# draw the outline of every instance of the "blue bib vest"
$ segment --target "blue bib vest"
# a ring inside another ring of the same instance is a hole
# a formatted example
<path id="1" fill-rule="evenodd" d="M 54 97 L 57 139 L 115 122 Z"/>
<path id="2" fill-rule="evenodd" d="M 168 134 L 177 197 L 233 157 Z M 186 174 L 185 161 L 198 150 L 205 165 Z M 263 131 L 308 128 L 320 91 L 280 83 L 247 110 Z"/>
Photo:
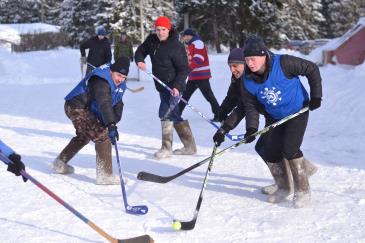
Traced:
<path id="1" fill-rule="evenodd" d="M 273 61 L 272 68 L 265 83 L 258 83 L 251 79 L 250 79 L 245 75 L 243 80 L 243 84 L 249 92 L 256 97 L 259 103 L 263 105 L 267 113 L 273 118 L 278 120 L 299 111 L 303 106 L 304 102 L 308 100 L 308 94 L 301 82 L 298 76 L 288 79 L 283 72 L 280 63 L 281 55 L 273 55 Z"/>
<path id="2" fill-rule="evenodd" d="M 70 100 L 75 97 L 81 94 L 88 92 L 87 81 L 93 76 L 97 76 L 107 81 L 110 87 L 112 99 L 112 107 L 122 100 L 124 94 L 127 87 L 125 81 L 118 86 L 117 87 L 111 77 L 110 70 L 110 65 L 104 65 L 95 69 L 88 74 L 85 78 L 81 80 L 75 88 L 71 90 L 71 91 L 65 98 L 66 101 Z M 101 113 L 95 100 L 91 100 L 89 106 L 90 111 L 94 113 L 99 120 L 104 123 L 104 120 Z"/>

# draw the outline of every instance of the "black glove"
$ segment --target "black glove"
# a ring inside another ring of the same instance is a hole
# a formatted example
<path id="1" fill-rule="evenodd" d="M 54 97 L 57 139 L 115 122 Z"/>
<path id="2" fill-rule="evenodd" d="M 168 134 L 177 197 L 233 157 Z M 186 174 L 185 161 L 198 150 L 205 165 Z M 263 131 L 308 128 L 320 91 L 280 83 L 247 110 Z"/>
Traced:
<path id="1" fill-rule="evenodd" d="M 321 105 L 321 98 L 314 97 L 310 99 L 309 105 L 309 109 L 312 111 L 320 107 Z"/>
<path id="2" fill-rule="evenodd" d="M 112 123 L 108 125 L 108 135 L 110 140 L 113 145 L 115 144 L 118 139 L 119 141 L 119 135 L 117 130 L 117 126 L 113 123 Z"/>
<path id="3" fill-rule="evenodd" d="M 253 136 L 253 134 L 257 132 L 257 129 L 253 128 L 249 128 L 246 130 L 246 134 L 244 136 L 245 141 L 246 139 L 246 143 L 250 143 L 254 141 L 256 137 L 257 136 Z"/>
<path id="4" fill-rule="evenodd" d="M 221 144 L 225 139 L 225 134 L 226 132 L 221 128 L 219 128 L 215 134 L 214 133 L 213 140 L 217 147 L 221 145 Z"/>
<path id="5" fill-rule="evenodd" d="M 25 166 L 21 160 L 21 156 L 15 153 L 14 153 L 10 155 L 9 158 L 13 163 L 10 163 L 8 166 L 7 171 L 14 173 L 16 176 L 20 176 L 21 174 L 21 170 L 24 170 L 25 172 Z M 27 178 L 23 176 L 23 180 L 25 183 L 28 179 Z"/>
<path id="6" fill-rule="evenodd" d="M 130 59 L 130 62 L 133 62 L 134 60 L 132 56 Z"/>

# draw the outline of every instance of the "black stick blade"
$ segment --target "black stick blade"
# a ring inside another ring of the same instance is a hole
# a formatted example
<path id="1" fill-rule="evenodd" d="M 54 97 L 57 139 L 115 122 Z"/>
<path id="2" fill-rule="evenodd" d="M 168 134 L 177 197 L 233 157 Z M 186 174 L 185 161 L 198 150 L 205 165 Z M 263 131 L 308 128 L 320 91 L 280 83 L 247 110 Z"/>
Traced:
<path id="1" fill-rule="evenodd" d="M 173 221 L 175 225 L 177 221 L 178 222 L 180 227 L 178 228 L 173 228 L 176 230 L 190 230 L 194 229 L 197 219 L 198 218 L 193 218 L 193 220 L 189 221 L 182 222 L 177 220 L 173 220 Z"/>
<path id="2" fill-rule="evenodd" d="M 137 176 L 137 179 L 145 181 L 153 182 L 158 183 L 162 183 L 162 184 L 166 183 L 170 181 L 170 179 L 169 177 L 165 177 L 154 174 L 152 174 L 147 172 L 141 171 L 143 172 L 139 172 Z"/>
<path id="3" fill-rule="evenodd" d="M 135 238 L 123 239 L 118 239 L 118 243 L 152 243 L 155 241 L 148 235 L 141 235 L 143 236 L 133 237 Z"/>

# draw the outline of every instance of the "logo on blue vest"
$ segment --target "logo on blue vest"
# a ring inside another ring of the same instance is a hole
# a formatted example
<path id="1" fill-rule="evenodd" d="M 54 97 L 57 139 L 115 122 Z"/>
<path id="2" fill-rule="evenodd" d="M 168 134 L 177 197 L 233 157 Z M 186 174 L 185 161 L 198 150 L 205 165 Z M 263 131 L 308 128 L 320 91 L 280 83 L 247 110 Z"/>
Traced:
<path id="1" fill-rule="evenodd" d="M 266 88 L 265 86 L 264 91 L 260 91 L 261 97 L 261 98 L 266 100 L 267 104 L 273 104 L 271 105 L 276 106 L 278 101 L 280 101 L 283 99 L 279 96 L 281 95 L 281 91 L 276 91 L 276 88 L 274 87 L 271 88 L 273 89 Z"/>

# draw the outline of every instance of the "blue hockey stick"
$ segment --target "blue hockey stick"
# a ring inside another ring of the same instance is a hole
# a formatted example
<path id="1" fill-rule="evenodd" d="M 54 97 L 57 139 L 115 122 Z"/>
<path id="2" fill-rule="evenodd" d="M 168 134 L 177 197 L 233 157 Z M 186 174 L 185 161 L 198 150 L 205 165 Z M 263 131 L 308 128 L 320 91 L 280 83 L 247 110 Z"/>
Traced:
<path id="1" fill-rule="evenodd" d="M 220 127 L 208 118 L 197 109 L 186 101 L 184 98 L 181 98 L 181 102 L 182 101 L 190 108 L 200 116 L 208 122 L 214 127 L 217 129 L 221 128 Z M 148 75 L 160 84 L 166 89 L 171 92 L 173 90 L 150 72 L 149 71 L 145 71 L 146 74 Z M 229 138 L 232 141 L 239 141 L 243 139 L 244 138 L 244 134 L 236 135 L 231 135 L 228 133 L 226 133 L 225 136 Z"/>
<path id="2" fill-rule="evenodd" d="M 123 199 L 126 212 L 130 214 L 139 215 L 143 215 L 147 213 L 148 211 L 148 207 L 144 205 L 132 206 L 128 204 L 124 181 L 122 175 L 121 165 L 120 163 L 118 150 L 117 143 L 115 143 L 115 149 L 117 160 L 119 175 L 122 192 Z"/>

